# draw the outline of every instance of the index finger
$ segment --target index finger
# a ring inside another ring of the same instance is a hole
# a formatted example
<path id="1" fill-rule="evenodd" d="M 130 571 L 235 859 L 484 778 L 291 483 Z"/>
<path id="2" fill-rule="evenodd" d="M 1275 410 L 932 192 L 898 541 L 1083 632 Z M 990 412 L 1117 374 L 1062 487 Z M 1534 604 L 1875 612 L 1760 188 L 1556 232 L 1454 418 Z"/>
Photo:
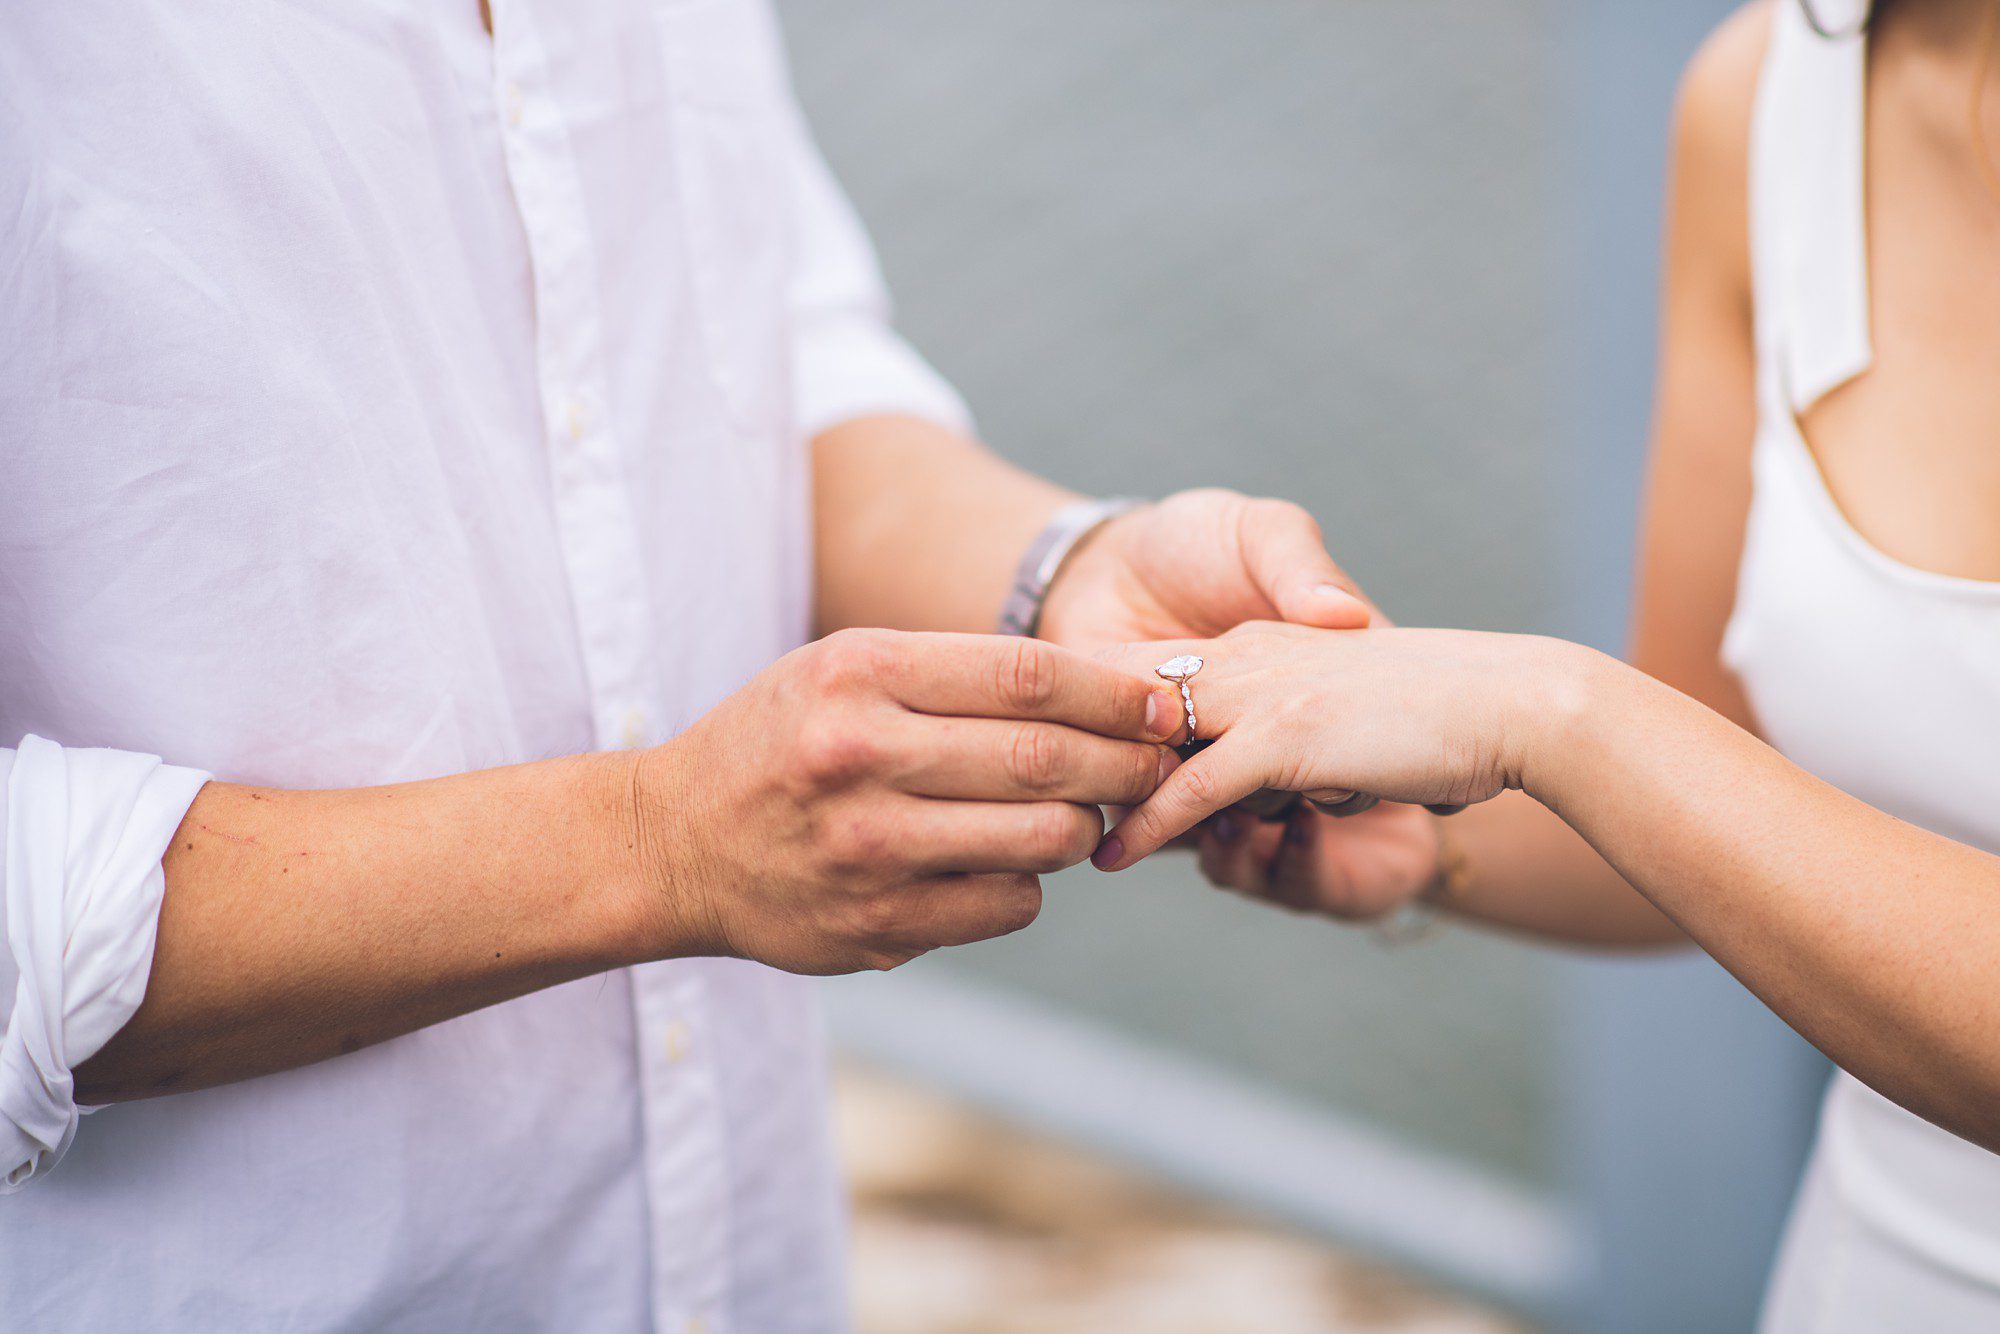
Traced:
<path id="1" fill-rule="evenodd" d="M 1113 738 L 1163 742 L 1180 733 L 1184 717 L 1178 695 L 1159 682 L 1038 640 L 1004 635 L 935 634 L 920 636 L 926 642 L 918 662 L 886 685 L 890 696 L 913 711 L 934 715 L 1035 720 L 1063 724 Z"/>

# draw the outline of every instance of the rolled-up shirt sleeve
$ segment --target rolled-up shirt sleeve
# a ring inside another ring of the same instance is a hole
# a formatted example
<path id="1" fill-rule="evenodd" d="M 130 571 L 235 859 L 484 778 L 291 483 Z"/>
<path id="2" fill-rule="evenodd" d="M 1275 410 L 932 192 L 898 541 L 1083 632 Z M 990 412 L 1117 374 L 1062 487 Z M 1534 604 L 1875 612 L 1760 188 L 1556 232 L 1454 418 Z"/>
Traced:
<path id="1" fill-rule="evenodd" d="M 11 1193 L 52 1168 L 71 1145 L 80 1120 L 71 1070 L 97 1052 L 128 1021 L 143 999 L 152 961 L 164 879 L 162 857 L 208 774 L 164 764 L 156 757 L 122 751 L 66 748 L 31 734 L 14 750 L 0 749 L 0 796 L 4 796 L 4 819 L 0 819 L 0 870 L 4 870 L 4 948 L 0 948 L 0 1174 L 0 1193 Z"/>
<path id="2" fill-rule="evenodd" d="M 871 415 L 916 416 L 971 435 L 974 421 L 961 395 L 893 328 L 891 303 L 872 244 L 853 206 L 835 179 L 795 104 L 789 108 L 791 173 L 798 246 L 792 292 L 794 339 L 794 391 L 800 422 L 807 440 L 844 422 Z"/>

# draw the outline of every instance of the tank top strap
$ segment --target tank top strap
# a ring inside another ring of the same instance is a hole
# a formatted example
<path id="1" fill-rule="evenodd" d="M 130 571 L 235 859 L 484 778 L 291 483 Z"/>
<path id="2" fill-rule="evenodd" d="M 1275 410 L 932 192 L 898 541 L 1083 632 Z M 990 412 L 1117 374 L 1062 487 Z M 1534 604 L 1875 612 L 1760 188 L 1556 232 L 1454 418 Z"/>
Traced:
<path id="1" fill-rule="evenodd" d="M 1873 357 L 1869 329 L 1865 191 L 1866 35 L 1825 37 L 1814 31 L 1800 0 L 1771 0 L 1775 12 L 1756 99 L 1749 160 L 1749 209 L 1759 375 L 1775 404 L 1800 413 L 1826 393 L 1866 369 Z M 1808 0 L 1823 27 L 1838 33 L 1853 32 L 1868 0 Z"/>

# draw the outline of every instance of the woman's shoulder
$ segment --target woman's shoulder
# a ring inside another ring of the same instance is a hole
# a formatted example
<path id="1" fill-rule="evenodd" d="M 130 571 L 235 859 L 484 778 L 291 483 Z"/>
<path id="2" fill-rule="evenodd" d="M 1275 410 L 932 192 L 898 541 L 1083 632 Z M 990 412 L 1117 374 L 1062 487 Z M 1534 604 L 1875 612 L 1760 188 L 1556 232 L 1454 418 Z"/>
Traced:
<path id="1" fill-rule="evenodd" d="M 1690 153 L 1718 168 L 1746 169 L 1753 109 L 1771 35 L 1775 5 L 1796 0 L 1751 0 L 1730 15 L 1708 35 L 1684 68 L 1678 91 L 1675 116 L 1676 147 L 1684 162 Z"/>
<path id="2" fill-rule="evenodd" d="M 1681 280 L 1722 287 L 1747 310 L 1750 295 L 1749 184 L 1753 116 L 1776 6 L 1796 0 L 1750 0 L 1712 31 L 1689 61 L 1681 77 L 1674 112 L 1672 159 L 1671 247 L 1683 257 L 1674 268 Z"/>

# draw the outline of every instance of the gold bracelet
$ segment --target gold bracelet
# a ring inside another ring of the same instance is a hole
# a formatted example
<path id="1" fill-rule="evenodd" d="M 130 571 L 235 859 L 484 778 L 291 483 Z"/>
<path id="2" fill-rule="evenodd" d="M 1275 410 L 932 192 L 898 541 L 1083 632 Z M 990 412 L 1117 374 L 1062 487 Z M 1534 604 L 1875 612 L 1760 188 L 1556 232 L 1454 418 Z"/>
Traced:
<path id="1" fill-rule="evenodd" d="M 1407 945 L 1426 938 L 1437 928 L 1442 909 L 1461 896 L 1470 887 L 1472 876 L 1469 858 L 1451 832 L 1445 818 L 1433 814 L 1431 818 L 1437 842 L 1437 871 L 1421 891 L 1376 925 L 1374 933 L 1379 942 L 1386 945 Z"/>
<path id="2" fill-rule="evenodd" d="M 1472 884 L 1472 872 L 1470 860 L 1464 849 L 1452 832 L 1447 817 L 1432 815 L 1437 837 L 1438 871 L 1419 897 L 1442 907 L 1462 897 Z"/>

